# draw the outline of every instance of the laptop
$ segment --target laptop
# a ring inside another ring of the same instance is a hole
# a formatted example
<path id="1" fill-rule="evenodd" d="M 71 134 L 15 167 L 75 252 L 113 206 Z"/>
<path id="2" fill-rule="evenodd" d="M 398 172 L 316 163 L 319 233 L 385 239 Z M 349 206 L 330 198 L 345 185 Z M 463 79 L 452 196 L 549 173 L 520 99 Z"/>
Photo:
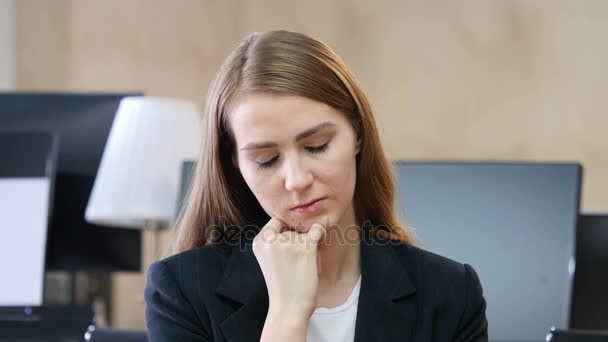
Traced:
<path id="1" fill-rule="evenodd" d="M 33 316 L 43 303 L 44 277 L 48 229 L 52 210 L 53 189 L 58 145 L 58 138 L 50 132 L 14 131 L 0 131 L 0 273 L 3 279 L 0 283 L 0 320 L 24 320 Z"/>
<path id="2" fill-rule="evenodd" d="M 550 332 L 547 336 L 546 341 L 557 342 L 608 342 L 608 331 L 581 330 L 565 330 L 561 329 L 551 328 Z"/>

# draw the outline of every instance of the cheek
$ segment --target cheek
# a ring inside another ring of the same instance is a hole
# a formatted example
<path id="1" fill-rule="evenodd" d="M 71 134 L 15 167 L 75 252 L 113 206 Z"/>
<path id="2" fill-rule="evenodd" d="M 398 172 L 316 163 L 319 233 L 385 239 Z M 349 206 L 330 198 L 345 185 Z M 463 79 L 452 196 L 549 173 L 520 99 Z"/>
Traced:
<path id="1" fill-rule="evenodd" d="M 272 216 L 277 213 L 278 200 L 280 199 L 280 189 L 277 189 L 276 180 L 276 176 L 269 176 L 268 171 L 260 171 L 254 168 L 242 168 L 241 173 L 248 186 L 262 207 L 268 214 Z"/>
<path id="2" fill-rule="evenodd" d="M 356 178 L 356 170 L 355 157 L 347 152 L 341 152 L 341 153 L 331 156 L 325 161 L 318 175 L 319 180 L 329 187 L 335 196 L 341 201 L 347 202 L 349 205 L 353 195 Z"/>

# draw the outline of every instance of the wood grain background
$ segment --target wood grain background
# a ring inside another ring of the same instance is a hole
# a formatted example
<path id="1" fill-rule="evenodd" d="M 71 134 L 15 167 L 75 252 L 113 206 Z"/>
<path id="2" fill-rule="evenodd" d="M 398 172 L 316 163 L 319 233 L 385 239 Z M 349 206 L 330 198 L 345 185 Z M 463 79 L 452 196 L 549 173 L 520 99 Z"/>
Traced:
<path id="1" fill-rule="evenodd" d="M 190 0 L 72 0 L 18 0 L 16 4 L 16 83 L 19 90 L 129 91 L 140 90 L 148 94 L 189 99 L 201 104 L 212 76 L 223 59 L 248 32 L 274 29 L 285 29 L 303 32 L 323 40 L 335 49 L 357 76 L 370 98 L 376 112 L 386 153 L 393 159 L 580 161 L 585 167 L 582 207 L 588 209 L 608 208 L 608 22 L 608 1 L 501 0 L 456 2 L 432 0 L 328 1 L 236 0 L 232 1 Z M 141 296 L 146 277 L 142 274 L 115 274 L 114 281 L 113 317 L 116 327 L 145 328 Z M 155 257 L 150 252 L 151 236 L 146 234 L 144 244 L 146 265 Z"/>

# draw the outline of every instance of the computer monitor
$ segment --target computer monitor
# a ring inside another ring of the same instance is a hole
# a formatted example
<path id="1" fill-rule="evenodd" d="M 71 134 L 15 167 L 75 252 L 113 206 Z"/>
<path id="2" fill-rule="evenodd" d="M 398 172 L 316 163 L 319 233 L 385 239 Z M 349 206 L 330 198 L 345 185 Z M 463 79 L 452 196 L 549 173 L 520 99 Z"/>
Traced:
<path id="1" fill-rule="evenodd" d="M 0 284 L 0 313 L 5 313 L 8 308 L 38 307 L 42 305 L 43 296 L 44 270 L 49 220 L 52 210 L 53 189 L 58 147 L 58 138 L 49 132 L 4 132 L 0 131 L 0 193 L 0 273 L 2 277 Z"/>
<path id="2" fill-rule="evenodd" d="M 114 117 L 120 101 L 124 96 L 141 95 L 137 93 L 122 93 L 118 94 L 100 93 L 0 93 L 0 128 L 7 130 L 47 130 L 57 134 L 60 142 L 56 177 L 53 214 L 49 232 L 49 243 L 47 253 L 47 270 L 86 271 L 139 271 L 141 267 L 141 231 L 132 229 L 112 228 L 90 224 L 85 221 L 84 214 Z"/>
<path id="3" fill-rule="evenodd" d="M 184 206 L 185 205 L 193 183 L 192 183 L 195 173 L 196 161 L 192 160 L 184 160 L 181 165 L 180 184 L 176 207 L 175 216 L 174 214 L 175 219 L 178 219 Z"/>
<path id="4" fill-rule="evenodd" d="M 580 216 L 576 241 L 576 265 L 571 320 L 571 327 L 575 329 L 600 330 L 608 330 L 608 212 L 606 213 L 584 214 Z"/>
<path id="5" fill-rule="evenodd" d="M 473 266 L 479 274 L 487 304 L 487 316 L 489 323 L 489 336 L 491 341 L 543 341 L 550 326 L 568 327 L 569 318 L 576 222 L 578 218 L 582 169 L 579 164 L 518 163 L 412 162 L 395 162 L 394 166 L 399 185 L 399 197 L 401 204 L 397 203 L 397 210 L 405 213 L 406 223 L 415 229 L 424 249 Z"/>

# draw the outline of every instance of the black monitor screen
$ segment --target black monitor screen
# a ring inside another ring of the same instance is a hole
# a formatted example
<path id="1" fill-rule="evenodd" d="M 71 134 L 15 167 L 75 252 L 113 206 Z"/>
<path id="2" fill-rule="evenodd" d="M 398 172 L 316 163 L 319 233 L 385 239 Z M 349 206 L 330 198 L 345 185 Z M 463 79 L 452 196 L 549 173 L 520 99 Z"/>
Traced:
<path id="1" fill-rule="evenodd" d="M 576 266 L 571 320 L 573 328 L 578 329 L 601 330 L 608 330 L 608 214 L 598 215 L 581 215 L 577 231 L 576 254 Z"/>
<path id="2" fill-rule="evenodd" d="M 49 241 L 47 251 L 46 270 L 64 270 L 111 271 L 115 270 L 136 271 L 140 270 L 141 248 L 141 232 L 133 229 L 111 228 L 89 224 L 84 219 L 84 214 L 114 117 L 120 101 L 124 96 L 141 95 L 137 93 L 114 94 L 0 93 L 0 130 L 43 130 L 57 133 L 59 140 L 59 147 L 52 218 L 49 230 Z"/>
<path id="3" fill-rule="evenodd" d="M 404 206 L 406 222 L 416 230 L 422 248 L 461 262 L 471 264 L 479 274 L 487 304 L 490 341 L 543 341 L 550 326 L 568 327 L 574 253 L 575 231 L 579 210 L 580 185 L 582 169 L 578 164 L 502 163 L 445 163 L 399 162 L 395 165 L 399 182 L 400 198 Z"/>

